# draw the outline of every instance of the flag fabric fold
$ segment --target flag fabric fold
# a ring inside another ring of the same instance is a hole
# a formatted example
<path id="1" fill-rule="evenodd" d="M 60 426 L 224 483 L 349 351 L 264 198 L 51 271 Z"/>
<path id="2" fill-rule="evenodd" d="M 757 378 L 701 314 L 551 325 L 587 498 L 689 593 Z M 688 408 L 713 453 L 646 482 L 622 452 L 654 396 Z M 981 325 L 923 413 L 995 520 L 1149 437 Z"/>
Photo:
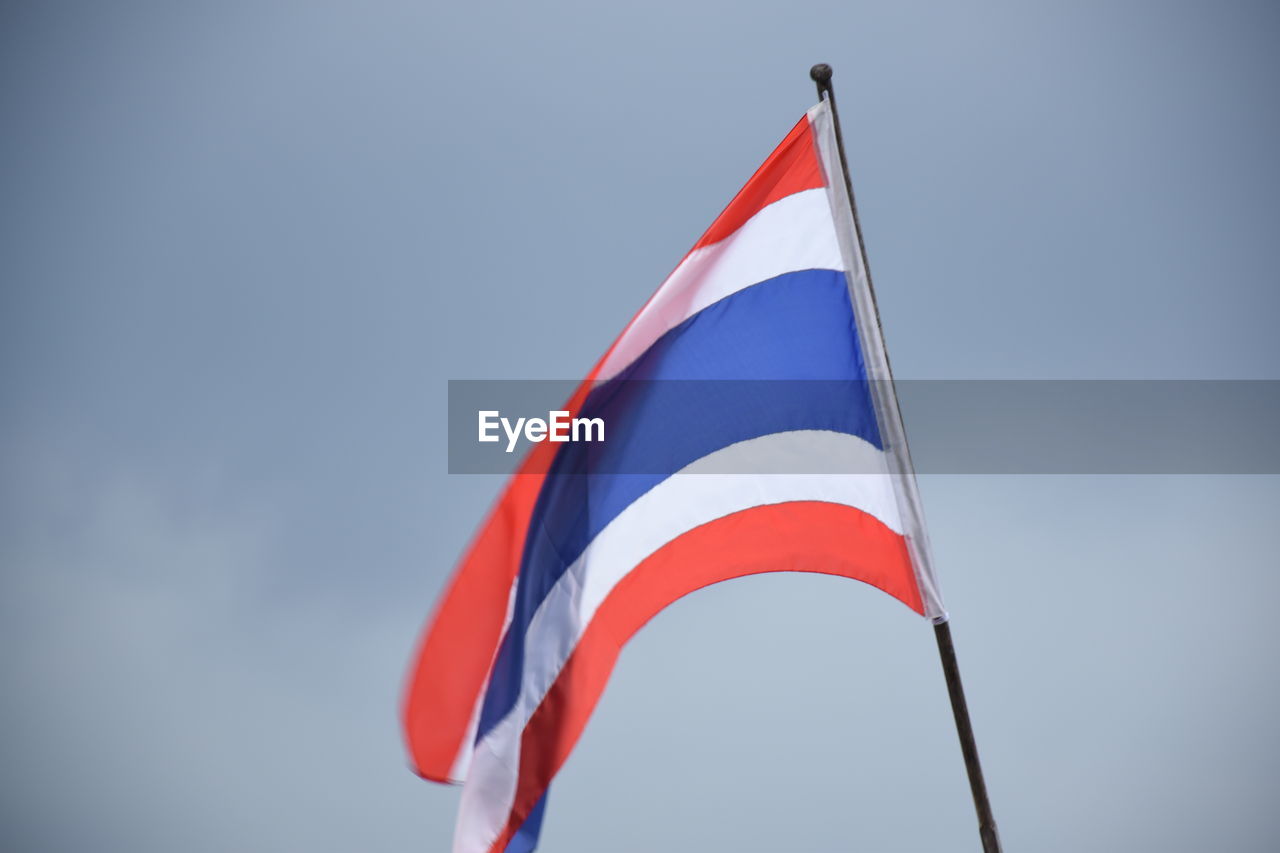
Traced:
<path id="1" fill-rule="evenodd" d="M 406 686 L 402 718 L 411 761 L 418 773 L 436 781 L 465 781 L 455 836 L 455 853 L 517 853 L 534 850 L 551 780 L 573 749 L 627 640 L 662 608 L 694 590 L 724 580 L 763 572 L 804 571 L 844 576 L 876 586 L 937 623 L 946 619 L 931 563 L 923 518 L 827 102 L 823 100 L 796 125 L 624 330 L 564 407 L 572 413 L 604 416 L 612 435 L 627 437 L 605 451 L 571 444 L 537 443 L 502 494 L 461 562 L 424 636 Z M 739 380 L 775 380 L 777 399 L 760 401 L 758 387 L 695 402 L 678 380 L 723 380 L 729 389 Z M 816 461 L 863 473 L 795 473 Z"/>

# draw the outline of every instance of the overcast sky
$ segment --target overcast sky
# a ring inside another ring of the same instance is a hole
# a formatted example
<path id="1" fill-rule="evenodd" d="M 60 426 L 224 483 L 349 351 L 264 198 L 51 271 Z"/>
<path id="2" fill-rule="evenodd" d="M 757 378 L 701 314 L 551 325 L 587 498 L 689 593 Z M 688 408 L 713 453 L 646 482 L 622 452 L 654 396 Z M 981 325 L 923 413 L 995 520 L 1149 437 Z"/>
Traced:
<path id="1" fill-rule="evenodd" d="M 396 719 L 403 675 L 422 623 L 501 480 L 445 473 L 446 380 L 579 377 L 815 97 L 808 66 L 831 63 L 886 336 L 901 378 L 1280 378 L 1276 236 L 1280 231 L 1280 9 L 1268 2 L 856 3 L 354 3 L 6 3 L 0 13 L 0 316 L 0 848 L 27 851 L 447 851 L 458 795 L 408 771 Z M 1008 851 L 1273 851 L 1280 847 L 1280 681 L 1275 614 L 1280 476 L 941 476 L 923 477 L 923 495 L 997 818 Z M 574 853 L 729 850 L 774 853 L 978 850 L 972 809 L 929 625 L 869 586 L 790 574 L 732 581 L 678 602 L 635 638 L 550 800 L 541 850 Z"/>

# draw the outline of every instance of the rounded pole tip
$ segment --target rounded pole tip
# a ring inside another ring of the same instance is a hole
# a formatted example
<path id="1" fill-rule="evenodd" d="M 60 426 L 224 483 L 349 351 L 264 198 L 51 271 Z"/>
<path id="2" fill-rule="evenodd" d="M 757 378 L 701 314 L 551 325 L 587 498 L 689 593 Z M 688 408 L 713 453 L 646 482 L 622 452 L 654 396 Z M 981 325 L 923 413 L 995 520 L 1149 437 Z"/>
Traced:
<path id="1" fill-rule="evenodd" d="M 829 85 L 832 78 L 832 69 L 829 64 L 822 63 L 813 65 L 810 71 L 810 78 L 820 85 L 824 86 Z"/>

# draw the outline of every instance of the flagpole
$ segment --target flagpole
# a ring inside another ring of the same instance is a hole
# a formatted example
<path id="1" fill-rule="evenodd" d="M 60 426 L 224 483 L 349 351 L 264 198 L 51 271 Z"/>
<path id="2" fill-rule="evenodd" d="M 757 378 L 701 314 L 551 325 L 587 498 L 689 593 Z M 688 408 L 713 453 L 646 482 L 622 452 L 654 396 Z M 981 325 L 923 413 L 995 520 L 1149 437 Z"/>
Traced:
<path id="1" fill-rule="evenodd" d="M 983 775 L 948 621 L 944 620 L 934 625 L 935 636 L 977 815 L 984 853 L 1001 853 L 1002 850 Z M 817 64 L 810 69 L 810 77 L 815 82 L 820 100 L 825 97 L 829 104 L 843 174 L 855 229 L 855 240 L 866 279 L 877 326 L 882 327 L 877 305 L 846 157 L 838 112 L 832 82 L 832 68 L 826 64 Z M 887 350 L 885 356 L 888 365 Z"/>

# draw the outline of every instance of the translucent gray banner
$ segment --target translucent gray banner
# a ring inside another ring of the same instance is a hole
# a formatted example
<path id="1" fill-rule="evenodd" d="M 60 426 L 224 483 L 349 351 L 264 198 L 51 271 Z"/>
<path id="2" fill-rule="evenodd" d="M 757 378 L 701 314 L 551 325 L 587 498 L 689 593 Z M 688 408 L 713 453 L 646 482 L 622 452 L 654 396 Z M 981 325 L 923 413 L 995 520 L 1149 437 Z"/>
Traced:
<path id="1" fill-rule="evenodd" d="M 933 474 L 1280 474 L 1280 380 L 908 380 L 895 383 L 917 473 Z M 543 473 L 667 475 L 693 461 L 717 434 L 733 434 L 738 441 L 778 428 L 848 431 L 868 391 L 866 384 L 841 381 L 615 381 L 592 388 L 585 411 L 574 413 L 566 403 L 582 383 L 568 380 L 451 380 L 448 385 L 448 472 L 455 474 L 512 473 L 529 456 L 528 472 Z M 776 455 L 735 454 L 729 473 L 867 473 L 863 456 L 819 452 L 779 460 Z M 573 424 L 574 415 L 604 422 Z"/>

